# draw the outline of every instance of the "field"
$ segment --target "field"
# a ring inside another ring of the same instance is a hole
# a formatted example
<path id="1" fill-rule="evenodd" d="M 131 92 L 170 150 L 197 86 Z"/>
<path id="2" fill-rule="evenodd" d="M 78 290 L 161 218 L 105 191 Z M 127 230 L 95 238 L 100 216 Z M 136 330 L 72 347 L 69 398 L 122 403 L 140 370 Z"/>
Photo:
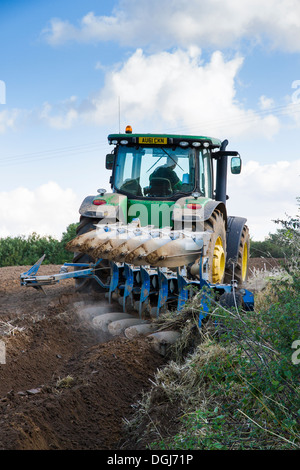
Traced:
<path id="1" fill-rule="evenodd" d="M 116 339 L 102 336 L 92 327 L 91 320 L 95 312 L 88 314 L 86 308 L 98 305 L 98 311 L 110 308 L 102 297 L 93 299 L 74 294 L 73 281 L 47 288 L 47 296 L 31 288 L 20 288 L 19 275 L 28 267 L 6 267 L 0 269 L 0 336 L 6 345 L 6 364 L 0 364 L 0 449 L 12 450 L 19 449 L 116 449 L 121 446 L 123 417 L 130 416 L 131 406 L 138 398 L 142 390 L 150 386 L 149 379 L 164 360 L 153 351 L 146 341 L 130 341 L 123 338 Z M 40 268 L 41 274 L 57 272 L 60 267 L 51 265 Z"/>
<path id="2" fill-rule="evenodd" d="M 21 287 L 19 283 L 19 275 L 29 267 L 5 267 L 0 269 L 0 336 L 6 347 L 6 364 L 0 364 L 0 449 L 13 450 L 90 449 L 107 450 L 127 448 L 136 449 L 136 442 L 127 442 L 124 433 L 124 422 L 130 418 L 134 404 L 150 386 L 153 375 L 167 360 L 153 350 L 146 338 L 128 341 L 124 336 L 116 338 L 105 335 L 94 328 L 91 321 L 93 317 L 101 312 L 121 310 L 117 304 L 109 306 L 104 296 L 85 296 L 75 293 L 72 279 L 46 289 L 47 295 L 33 289 Z M 59 272 L 59 266 L 50 265 L 41 267 L 40 274 Z M 264 262 L 252 259 L 251 264 L 259 269 L 264 268 Z"/>

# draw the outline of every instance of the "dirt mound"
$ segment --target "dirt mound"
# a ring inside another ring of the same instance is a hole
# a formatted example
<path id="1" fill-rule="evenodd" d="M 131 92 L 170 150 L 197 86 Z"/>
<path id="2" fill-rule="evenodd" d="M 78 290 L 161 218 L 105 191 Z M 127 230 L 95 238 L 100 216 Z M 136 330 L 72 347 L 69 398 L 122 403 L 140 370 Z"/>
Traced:
<path id="1" fill-rule="evenodd" d="M 62 449 L 118 449 L 123 436 L 123 420 L 131 416 L 132 406 L 150 385 L 149 379 L 163 362 L 163 358 L 154 352 L 145 340 L 129 340 L 122 338 L 103 337 L 92 326 L 91 320 L 97 309 L 110 309 L 103 297 L 80 296 L 74 293 L 73 280 L 46 288 L 47 296 L 33 289 L 20 287 L 19 276 L 27 267 L 0 268 L 0 339 L 5 343 L 6 363 L 0 365 L 0 449 L 12 450 L 21 449 L 31 450 Z M 58 266 L 42 266 L 41 274 L 58 272 Z M 82 309 L 89 304 L 90 310 Z"/>

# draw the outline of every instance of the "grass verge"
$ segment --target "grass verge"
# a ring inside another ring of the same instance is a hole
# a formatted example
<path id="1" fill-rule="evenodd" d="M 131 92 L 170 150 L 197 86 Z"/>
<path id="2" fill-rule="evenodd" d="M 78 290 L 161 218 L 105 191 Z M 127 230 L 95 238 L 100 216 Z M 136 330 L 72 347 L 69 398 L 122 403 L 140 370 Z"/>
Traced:
<path id="1" fill-rule="evenodd" d="M 131 441 L 135 440 L 137 447 L 155 449 L 224 450 L 239 450 L 300 449 L 299 421 L 300 417 L 299 384 L 300 360 L 300 331 L 299 327 L 300 309 L 300 280 L 299 271 L 293 271 L 287 276 L 269 280 L 258 309 L 250 313 L 239 309 L 227 309 L 222 307 L 211 297 L 212 307 L 202 328 L 198 330 L 197 319 L 201 303 L 201 294 L 196 295 L 190 303 L 177 315 L 168 313 L 160 319 L 161 327 L 181 330 L 181 337 L 170 351 L 170 362 L 162 369 L 157 372 L 152 388 L 136 406 L 135 416 L 127 424 L 127 431 Z M 299 351 L 292 349 L 296 345 Z"/>

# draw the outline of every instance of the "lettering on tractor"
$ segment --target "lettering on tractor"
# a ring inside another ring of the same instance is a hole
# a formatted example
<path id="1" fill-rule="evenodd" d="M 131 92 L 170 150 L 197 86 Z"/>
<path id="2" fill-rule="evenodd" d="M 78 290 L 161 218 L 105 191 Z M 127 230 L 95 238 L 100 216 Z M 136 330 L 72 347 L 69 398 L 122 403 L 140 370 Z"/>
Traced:
<path id="1" fill-rule="evenodd" d="M 238 151 L 227 151 L 228 141 L 205 136 L 141 134 L 134 134 L 129 125 L 124 134 L 110 134 L 107 139 L 113 150 L 106 157 L 106 169 L 111 170 L 111 192 L 99 189 L 97 195 L 85 197 L 79 209 L 80 219 L 76 238 L 69 242 L 66 248 L 74 254 L 73 263 L 65 263 L 65 268 L 73 265 L 74 271 L 41 280 L 36 274 L 41 260 L 29 271 L 21 276 L 21 283 L 39 288 L 50 282 L 56 282 L 67 277 L 74 277 L 78 291 L 93 289 L 106 292 L 110 303 L 115 297 L 123 306 L 123 310 L 135 309 L 141 318 L 157 316 L 162 311 L 172 308 L 180 310 L 196 288 L 201 289 L 205 286 L 214 289 L 222 302 L 229 306 L 238 304 L 247 309 L 253 309 L 253 295 L 245 289 L 248 273 L 250 236 L 245 217 L 227 214 L 227 166 L 237 176 L 241 170 L 241 159 Z"/>

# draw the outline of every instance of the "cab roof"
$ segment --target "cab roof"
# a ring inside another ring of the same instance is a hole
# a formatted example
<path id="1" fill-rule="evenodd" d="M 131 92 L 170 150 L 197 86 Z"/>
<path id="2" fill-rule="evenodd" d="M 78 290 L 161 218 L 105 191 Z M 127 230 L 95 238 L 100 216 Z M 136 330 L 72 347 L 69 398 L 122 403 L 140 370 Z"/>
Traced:
<path id="1" fill-rule="evenodd" d="M 109 144 L 120 145 L 128 145 L 132 144 L 137 145 L 157 145 L 159 146 L 164 145 L 168 146 L 177 145 L 184 147 L 186 146 L 201 147 L 217 148 L 221 147 L 222 142 L 218 139 L 212 137 L 204 136 L 179 135 L 169 134 L 135 134 L 129 132 L 125 133 L 112 134 L 108 135 L 108 140 Z"/>

